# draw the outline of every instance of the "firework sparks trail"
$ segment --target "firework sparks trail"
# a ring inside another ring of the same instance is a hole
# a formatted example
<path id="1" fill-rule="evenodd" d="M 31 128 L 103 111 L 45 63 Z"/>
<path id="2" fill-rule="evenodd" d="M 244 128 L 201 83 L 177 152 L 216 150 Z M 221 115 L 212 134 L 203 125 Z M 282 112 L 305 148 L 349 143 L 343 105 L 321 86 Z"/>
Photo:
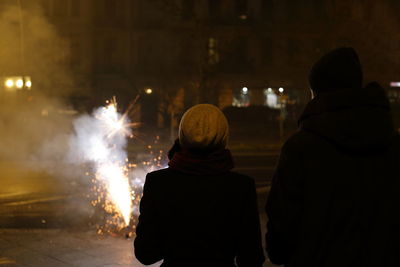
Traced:
<path id="1" fill-rule="evenodd" d="M 135 221 L 139 214 L 139 205 L 146 174 L 156 169 L 164 168 L 167 166 L 163 163 L 163 150 L 155 152 L 151 145 L 147 145 L 148 153 L 141 154 L 136 155 L 136 159 L 140 161 L 136 165 L 128 161 L 126 149 L 128 137 L 134 138 L 131 129 L 137 127 L 139 123 L 130 123 L 128 117 L 137 98 L 132 103 L 124 114 L 117 113 L 117 106 L 115 98 L 104 107 L 100 107 L 93 112 L 92 116 L 86 115 L 81 116 L 74 121 L 75 134 L 71 139 L 69 156 L 71 161 L 79 164 L 88 163 L 92 166 L 93 172 L 86 172 L 86 176 L 90 177 L 93 185 L 91 190 L 93 194 L 91 202 L 93 206 L 101 207 L 109 216 L 104 217 L 104 221 L 97 225 L 99 234 L 106 232 L 110 233 L 119 232 L 124 229 L 130 233 L 126 236 L 132 236 L 135 226 Z M 159 136 L 157 136 L 154 144 L 159 143 Z"/>
<path id="2" fill-rule="evenodd" d="M 114 218 L 118 217 L 123 219 L 123 223 L 119 224 L 120 228 L 129 225 L 132 211 L 132 191 L 129 182 L 128 175 L 127 154 L 125 150 L 127 139 L 131 134 L 131 125 L 127 117 L 118 113 L 115 100 L 110 102 L 105 107 L 101 107 L 94 111 L 93 116 L 83 116 L 77 119 L 74 124 L 76 135 L 72 141 L 74 149 L 78 150 L 78 154 L 81 158 L 80 161 L 93 163 L 96 181 L 100 183 L 100 187 L 104 188 L 106 192 L 104 208 L 108 213 L 114 214 Z"/>

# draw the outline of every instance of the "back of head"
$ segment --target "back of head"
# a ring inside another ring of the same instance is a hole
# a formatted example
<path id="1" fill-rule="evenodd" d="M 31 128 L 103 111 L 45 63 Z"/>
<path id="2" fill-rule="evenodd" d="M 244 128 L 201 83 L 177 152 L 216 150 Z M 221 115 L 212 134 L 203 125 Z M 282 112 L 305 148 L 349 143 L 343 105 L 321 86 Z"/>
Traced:
<path id="1" fill-rule="evenodd" d="M 181 120 L 179 128 L 179 141 L 183 148 L 209 151 L 226 148 L 226 146 L 229 133 L 229 126 L 226 118 L 220 109 L 214 105 L 206 104 L 200 104 L 194 106 L 185 112 Z"/>
<path id="2" fill-rule="evenodd" d="M 309 83 L 312 91 L 317 95 L 322 92 L 332 91 L 340 89 L 358 89 L 362 87 L 362 83 L 363 75 L 361 65 L 357 53 L 353 48 L 347 47 L 343 47 L 331 51 L 320 58 L 312 67 L 309 76 Z"/>

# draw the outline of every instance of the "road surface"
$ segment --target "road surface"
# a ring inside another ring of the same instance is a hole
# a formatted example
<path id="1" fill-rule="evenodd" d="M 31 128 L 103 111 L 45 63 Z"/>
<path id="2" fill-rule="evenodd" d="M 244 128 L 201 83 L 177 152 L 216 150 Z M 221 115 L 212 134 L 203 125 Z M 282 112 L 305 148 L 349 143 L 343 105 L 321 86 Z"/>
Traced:
<path id="1" fill-rule="evenodd" d="M 141 266 L 134 257 L 132 253 L 132 240 L 126 240 L 120 237 L 98 236 L 94 234 L 93 221 L 94 214 L 87 197 L 90 185 L 89 180 L 72 179 L 48 173 L 36 168 L 32 168 L 32 162 L 12 162 L 0 161 L 0 266 Z M 263 210 L 273 171 L 277 158 L 277 151 L 267 151 L 255 153 L 233 153 L 236 166 L 235 170 L 253 177 L 256 181 L 263 232 L 266 219 Z M 264 267 L 271 267 L 271 263 L 266 263 Z"/>
<path id="2" fill-rule="evenodd" d="M 91 215 L 90 207 L 87 195 L 90 185 L 89 180 L 84 181 L 80 179 L 70 179 L 56 175 L 51 175 L 38 169 L 32 168 L 32 162 L 8 162 L 2 161 L 0 164 L 0 227 L 30 227 L 34 228 L 41 227 L 57 227 L 70 226 L 73 224 L 84 225 L 90 223 L 90 220 L 86 220 L 80 219 Z M 276 163 L 277 154 L 274 150 L 260 153 L 233 153 L 236 166 L 235 171 L 249 175 L 255 179 L 259 196 L 259 205 L 261 211 L 265 203 L 272 175 L 273 169 Z"/>

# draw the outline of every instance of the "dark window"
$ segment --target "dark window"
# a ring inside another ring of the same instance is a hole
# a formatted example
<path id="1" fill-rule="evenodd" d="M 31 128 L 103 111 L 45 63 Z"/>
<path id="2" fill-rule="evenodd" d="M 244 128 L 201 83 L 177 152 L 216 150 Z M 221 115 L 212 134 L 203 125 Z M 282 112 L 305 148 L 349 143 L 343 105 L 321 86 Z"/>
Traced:
<path id="1" fill-rule="evenodd" d="M 81 62 L 81 48 L 80 43 L 75 41 L 71 43 L 71 65 L 74 66 L 79 66 Z"/>
<path id="2" fill-rule="evenodd" d="M 235 42 L 235 48 L 234 46 L 235 52 L 235 56 L 236 60 L 235 61 L 240 64 L 240 63 L 244 64 L 248 63 L 248 43 L 246 39 L 244 38 L 238 38 Z"/>
<path id="3" fill-rule="evenodd" d="M 263 58 L 263 65 L 265 66 L 269 66 L 273 65 L 274 61 L 273 54 L 273 48 L 272 39 L 270 38 L 265 38 L 263 41 L 263 48 L 262 52 Z"/>
<path id="4" fill-rule="evenodd" d="M 41 6 L 43 9 L 44 14 L 48 16 L 50 15 L 50 1 L 48 0 L 42 0 L 41 2 Z"/>
<path id="5" fill-rule="evenodd" d="M 246 19 L 247 17 L 247 0 L 236 0 L 235 3 L 235 12 L 237 17 L 242 19 Z"/>
<path id="6" fill-rule="evenodd" d="M 143 36 L 138 42 L 138 62 L 137 66 L 139 71 L 148 72 L 153 72 L 157 70 L 157 67 L 161 65 L 160 59 L 164 59 L 163 55 L 164 51 L 160 51 L 158 43 L 159 43 L 159 39 L 155 37 L 151 36 Z"/>
<path id="7" fill-rule="evenodd" d="M 95 68 L 96 66 L 97 71 L 105 73 L 114 73 L 120 70 L 120 64 L 117 52 L 118 50 L 118 40 L 114 37 L 111 38 L 98 39 L 96 43 L 97 47 L 96 60 Z"/>
<path id="8" fill-rule="evenodd" d="M 111 39 L 106 39 L 104 43 L 104 52 L 103 50 L 104 56 L 104 64 L 106 69 L 110 70 L 114 70 L 115 68 L 115 63 L 114 61 L 115 57 L 116 45 L 115 40 L 110 38 Z"/>
<path id="9" fill-rule="evenodd" d="M 294 1 L 287 5 L 287 6 L 289 18 L 292 21 L 297 21 L 302 20 L 304 14 L 303 13 L 302 7 L 305 4 L 300 1 Z"/>
<path id="10" fill-rule="evenodd" d="M 326 10 L 326 6 L 324 1 L 316 0 L 313 1 L 314 9 L 315 13 L 314 13 L 316 17 L 325 18 L 327 14 Z"/>
<path id="11" fill-rule="evenodd" d="M 219 60 L 218 44 L 218 40 L 215 38 L 209 38 L 208 41 L 208 63 L 211 65 L 217 64 L 218 63 L 220 59 Z"/>
<path id="12" fill-rule="evenodd" d="M 180 56 L 180 60 L 183 68 L 187 69 L 189 67 L 193 66 L 193 63 L 195 59 L 194 48 L 194 44 L 192 39 L 188 38 L 182 38 L 181 41 L 181 45 L 179 50 Z"/>
<path id="13" fill-rule="evenodd" d="M 221 14 L 221 0 L 210 0 L 208 1 L 209 5 L 209 12 L 210 18 L 215 19 L 219 18 Z"/>
<path id="14" fill-rule="evenodd" d="M 302 56 L 304 52 L 302 48 L 303 44 L 301 40 L 292 38 L 294 39 L 288 39 L 288 57 L 290 62 L 296 63 L 300 63 L 301 61 L 301 56 Z"/>
<path id="15" fill-rule="evenodd" d="M 108 12 L 106 8 L 107 6 L 107 2 L 110 0 L 97 0 L 95 6 L 94 4 L 95 9 L 95 13 L 98 18 L 104 18 L 106 14 L 106 12 Z"/>
<path id="16" fill-rule="evenodd" d="M 53 12 L 54 16 L 59 17 L 66 17 L 68 14 L 68 0 L 53 0 Z"/>
<path id="17" fill-rule="evenodd" d="M 80 14 L 80 0 L 71 0 L 71 16 L 76 17 L 78 17 Z"/>
<path id="18" fill-rule="evenodd" d="M 106 0 L 105 5 L 105 12 L 111 17 L 116 17 L 117 15 L 117 1 L 115 0 Z"/>
<path id="19" fill-rule="evenodd" d="M 98 4 L 94 5 L 94 13 L 95 17 L 99 18 L 100 16 L 101 18 L 102 12 L 103 14 L 102 9 L 101 0 L 97 0 L 100 2 Z"/>
<path id="20" fill-rule="evenodd" d="M 274 12 L 274 1 L 272 0 L 262 0 L 261 7 L 261 19 L 266 21 L 271 20 L 272 20 Z"/>
<path id="21" fill-rule="evenodd" d="M 237 73 L 243 73 L 251 71 L 252 67 L 248 57 L 248 40 L 243 37 L 238 37 L 231 41 L 228 46 L 226 50 L 221 57 L 221 61 L 220 65 L 224 71 L 228 72 Z"/>
<path id="22" fill-rule="evenodd" d="M 182 18 L 185 20 L 189 20 L 193 18 L 194 16 L 194 0 L 182 0 Z"/>
<path id="23" fill-rule="evenodd" d="M 338 1 L 334 3 L 335 7 L 335 14 L 337 17 L 344 18 L 348 18 L 352 17 L 352 7 L 350 3 L 345 1 Z"/>

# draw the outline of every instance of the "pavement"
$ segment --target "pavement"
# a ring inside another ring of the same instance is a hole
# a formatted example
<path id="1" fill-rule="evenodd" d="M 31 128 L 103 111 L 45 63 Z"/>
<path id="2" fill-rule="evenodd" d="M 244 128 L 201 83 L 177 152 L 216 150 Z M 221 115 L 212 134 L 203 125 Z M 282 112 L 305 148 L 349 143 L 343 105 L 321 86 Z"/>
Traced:
<path id="1" fill-rule="evenodd" d="M 121 236 L 99 235 L 93 230 L 44 229 L 0 229 L 0 266 L 21 267 L 62 267 L 66 266 L 83 267 L 113 267 L 126 266 L 135 267 L 144 266 L 137 261 L 133 252 L 133 239 L 127 239 Z M 268 267 L 276 266 L 267 261 L 263 266 Z M 265 216 L 261 215 L 262 226 L 265 226 Z M 150 266 L 160 266 L 161 263 L 157 263 Z"/>
<path id="2" fill-rule="evenodd" d="M 143 266 L 135 258 L 133 252 L 133 239 L 127 239 L 122 236 L 98 235 L 90 220 L 83 220 L 78 218 L 89 218 L 91 210 L 86 197 L 82 192 L 87 192 L 87 184 L 79 181 L 64 179 L 48 173 L 28 167 L 23 163 L 0 161 L 0 267 L 7 266 L 80 266 L 84 267 L 99 266 Z M 263 209 L 269 189 L 269 185 L 272 171 L 277 159 L 277 152 L 273 150 L 248 151 L 246 148 L 233 151 L 237 171 L 250 175 L 256 179 L 262 228 L 265 228 L 266 220 Z M 267 262 L 264 266 L 269 267 L 275 266 Z M 161 263 L 152 265 L 158 267 Z"/>
<path id="3" fill-rule="evenodd" d="M 109 266 L 143 266 L 135 258 L 133 254 L 133 241 L 122 237 L 115 237 L 108 235 L 97 235 L 94 230 L 78 231 L 71 231 L 63 229 L 2 229 L 0 232 L 0 266 L 50 266 L 55 267 L 74 266 L 91 267 L 100 266 L 104 267 Z M 152 266 L 159 266 L 158 263 Z"/>

